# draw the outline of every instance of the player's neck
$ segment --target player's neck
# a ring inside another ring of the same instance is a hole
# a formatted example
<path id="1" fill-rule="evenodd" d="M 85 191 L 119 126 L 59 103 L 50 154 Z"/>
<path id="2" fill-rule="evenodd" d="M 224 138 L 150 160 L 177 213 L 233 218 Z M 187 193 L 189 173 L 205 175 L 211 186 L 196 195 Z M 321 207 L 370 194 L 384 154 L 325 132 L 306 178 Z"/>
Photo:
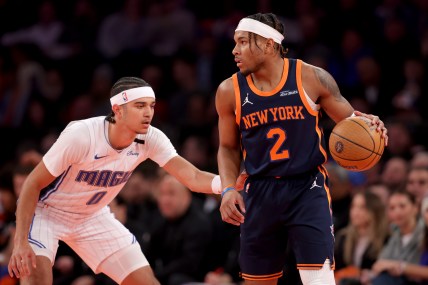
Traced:
<path id="1" fill-rule="evenodd" d="M 134 140 L 136 136 L 135 133 L 130 131 L 116 122 L 115 124 L 109 123 L 108 125 L 107 132 L 107 136 L 110 144 L 113 148 L 117 150 L 121 150 L 131 145 Z"/>
<path id="2" fill-rule="evenodd" d="M 257 71 L 251 74 L 254 85 L 261 91 L 268 91 L 272 90 L 277 87 L 282 78 L 284 66 L 284 59 L 279 60 L 274 60 L 266 61 L 261 68 Z"/>

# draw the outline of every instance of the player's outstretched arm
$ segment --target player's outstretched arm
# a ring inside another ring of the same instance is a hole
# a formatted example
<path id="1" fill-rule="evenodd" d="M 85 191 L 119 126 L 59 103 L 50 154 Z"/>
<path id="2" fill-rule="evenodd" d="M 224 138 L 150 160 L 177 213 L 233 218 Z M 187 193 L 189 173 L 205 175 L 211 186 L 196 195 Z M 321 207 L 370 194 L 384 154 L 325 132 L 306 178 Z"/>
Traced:
<path id="1" fill-rule="evenodd" d="M 31 222 L 34 214 L 40 191 L 51 183 L 55 178 L 47 169 L 43 161 L 42 160 L 29 175 L 25 181 L 19 197 L 16 214 L 16 229 L 12 254 L 9 261 L 8 270 L 11 277 L 15 276 L 19 278 L 30 275 L 31 273 L 31 269 L 36 267 L 36 257 L 28 241 L 28 235 Z"/>
<path id="2" fill-rule="evenodd" d="M 211 194 L 214 192 L 212 187 L 213 181 L 215 174 L 201 170 L 196 167 L 191 163 L 184 158 L 178 155 L 169 160 L 163 167 L 163 169 L 173 176 L 184 185 L 192 191 L 197 192 Z M 220 185 L 217 189 L 220 190 Z"/>

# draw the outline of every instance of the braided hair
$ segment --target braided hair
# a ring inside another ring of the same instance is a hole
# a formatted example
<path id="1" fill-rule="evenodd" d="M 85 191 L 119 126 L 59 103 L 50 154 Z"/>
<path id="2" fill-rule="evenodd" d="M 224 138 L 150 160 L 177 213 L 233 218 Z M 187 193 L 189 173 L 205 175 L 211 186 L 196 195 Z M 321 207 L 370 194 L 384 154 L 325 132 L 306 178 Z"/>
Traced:
<path id="1" fill-rule="evenodd" d="M 110 96 L 112 97 L 124 91 L 129 89 L 147 86 L 150 86 L 147 82 L 140 78 L 136 77 L 122 77 L 113 85 L 110 92 Z M 106 116 L 105 120 L 109 122 L 114 124 L 116 122 L 114 117 L 114 113 L 112 110 L 110 114 Z"/>
<path id="2" fill-rule="evenodd" d="M 269 26 L 273 28 L 282 34 L 284 34 L 284 26 L 282 23 L 275 14 L 271 13 L 258 13 L 245 17 L 251 19 L 256 20 Z M 285 49 L 282 44 L 275 43 L 274 48 L 274 49 L 279 51 L 282 58 L 284 58 L 288 51 L 288 49 Z M 250 45 L 251 43 L 251 39 L 256 35 L 250 31 L 249 35 Z M 257 44 L 255 40 L 256 45 L 257 47 Z"/>

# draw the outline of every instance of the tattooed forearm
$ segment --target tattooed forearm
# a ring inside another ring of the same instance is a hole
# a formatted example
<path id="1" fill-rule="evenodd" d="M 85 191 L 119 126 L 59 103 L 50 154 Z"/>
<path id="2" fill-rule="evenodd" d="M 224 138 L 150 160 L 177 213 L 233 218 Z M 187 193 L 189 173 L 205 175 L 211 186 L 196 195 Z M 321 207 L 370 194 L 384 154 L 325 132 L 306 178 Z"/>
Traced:
<path id="1" fill-rule="evenodd" d="M 316 76 L 321 85 L 326 88 L 331 95 L 338 101 L 343 101 L 345 100 L 341 94 L 337 84 L 334 79 L 329 73 L 324 70 L 320 68 L 315 67 L 314 70 Z"/>

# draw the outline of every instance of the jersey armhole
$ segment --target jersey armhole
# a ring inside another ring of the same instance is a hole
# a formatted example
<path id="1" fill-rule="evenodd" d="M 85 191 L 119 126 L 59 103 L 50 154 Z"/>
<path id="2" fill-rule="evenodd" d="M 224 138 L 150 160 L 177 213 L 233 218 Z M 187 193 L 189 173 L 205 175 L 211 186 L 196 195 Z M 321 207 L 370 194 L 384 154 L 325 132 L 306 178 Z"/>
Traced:
<path id="1" fill-rule="evenodd" d="M 314 116 L 318 116 L 319 111 L 314 110 L 311 106 L 306 97 L 306 93 L 303 87 L 302 80 L 302 61 L 298 59 L 297 61 L 296 59 L 296 79 L 297 85 L 301 100 L 303 103 L 306 109 L 310 114 Z"/>

